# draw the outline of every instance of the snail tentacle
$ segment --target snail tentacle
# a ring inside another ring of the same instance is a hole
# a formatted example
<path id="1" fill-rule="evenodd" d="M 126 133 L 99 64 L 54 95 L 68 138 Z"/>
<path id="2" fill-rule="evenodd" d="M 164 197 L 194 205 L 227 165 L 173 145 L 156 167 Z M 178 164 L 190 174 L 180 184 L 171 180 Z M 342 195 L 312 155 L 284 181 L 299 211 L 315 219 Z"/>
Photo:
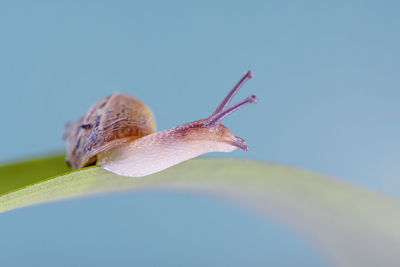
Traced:
<path id="1" fill-rule="evenodd" d="M 232 99 L 244 84 L 250 79 L 254 77 L 254 75 L 252 71 L 248 70 L 231 90 L 220 103 L 210 116 L 213 116 L 219 113 L 225 109 L 228 106 Z"/>

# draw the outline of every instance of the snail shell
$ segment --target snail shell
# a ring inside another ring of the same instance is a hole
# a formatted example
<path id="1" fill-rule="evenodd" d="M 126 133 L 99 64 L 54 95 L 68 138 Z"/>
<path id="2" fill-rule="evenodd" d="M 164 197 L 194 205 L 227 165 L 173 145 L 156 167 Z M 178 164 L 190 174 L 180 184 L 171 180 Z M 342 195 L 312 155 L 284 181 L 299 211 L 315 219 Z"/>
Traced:
<path id="1" fill-rule="evenodd" d="M 67 152 L 66 161 L 69 166 L 76 169 L 95 164 L 99 155 L 103 152 L 122 145 L 152 133 L 156 132 L 156 123 L 151 109 L 139 99 L 129 94 L 115 93 L 95 103 L 84 116 L 80 118 L 74 123 L 67 123 L 64 135 L 67 144 L 66 148 Z"/>

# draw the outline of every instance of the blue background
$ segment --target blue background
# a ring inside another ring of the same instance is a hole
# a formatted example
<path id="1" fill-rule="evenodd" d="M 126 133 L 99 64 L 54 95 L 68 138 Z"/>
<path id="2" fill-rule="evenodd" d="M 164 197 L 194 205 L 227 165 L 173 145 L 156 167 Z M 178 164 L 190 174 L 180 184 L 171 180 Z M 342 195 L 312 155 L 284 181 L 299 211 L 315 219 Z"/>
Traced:
<path id="1" fill-rule="evenodd" d="M 138 96 L 152 108 L 160 130 L 208 116 L 224 95 L 247 69 L 254 70 L 255 76 L 240 93 L 237 100 L 254 93 L 259 97 L 259 103 L 245 108 L 225 120 L 225 124 L 237 135 L 245 138 L 250 146 L 250 152 L 237 151 L 213 156 L 243 157 L 291 164 L 345 179 L 396 197 L 400 197 L 400 104 L 400 33 L 400 3 L 396 1 L 204 1 L 120 1 L 10 2 L 1 1 L 0 6 L 0 86 L 1 141 L 0 162 L 5 162 L 22 157 L 63 149 L 62 133 L 65 122 L 74 120 L 83 115 L 91 104 L 113 92 L 127 92 Z M 306 266 L 322 263 L 316 252 L 288 229 L 228 204 L 196 196 L 159 193 L 105 197 L 52 204 L 2 214 L 1 252 L 11 255 L 26 244 L 37 258 L 38 248 L 43 248 L 43 258 L 50 249 L 60 249 L 54 259 L 67 257 L 68 252 L 84 262 L 104 258 L 107 250 L 113 258 L 121 259 L 121 264 L 130 262 L 121 249 L 132 243 L 135 248 L 134 261 L 141 264 L 178 263 L 188 264 L 189 259 L 202 266 L 207 259 L 216 264 L 239 265 L 252 259 L 254 264 L 278 264 L 302 263 Z M 95 233 L 109 246 L 86 254 L 79 246 L 92 247 L 97 244 Z M 26 219 L 36 224 L 37 235 L 22 231 Z M 139 246 L 133 233 L 142 234 L 138 239 L 146 244 Z M 149 261 L 149 254 L 160 258 L 159 262 Z M 121 234 L 132 229 L 132 239 Z M 5 246 L 12 239 L 20 246 Z M 82 224 L 93 226 L 80 233 Z M 127 208 L 113 209 L 114 202 Z M 172 253 L 160 251 L 160 245 Z M 148 216 L 148 209 L 158 210 Z M 109 221 L 108 217 L 116 217 L 116 222 Z M 149 237 L 158 249 L 154 250 Z M 34 245 L 37 239 L 45 240 Z M 66 265 L 75 263 L 64 260 Z M 49 220 L 52 213 L 55 221 Z"/>

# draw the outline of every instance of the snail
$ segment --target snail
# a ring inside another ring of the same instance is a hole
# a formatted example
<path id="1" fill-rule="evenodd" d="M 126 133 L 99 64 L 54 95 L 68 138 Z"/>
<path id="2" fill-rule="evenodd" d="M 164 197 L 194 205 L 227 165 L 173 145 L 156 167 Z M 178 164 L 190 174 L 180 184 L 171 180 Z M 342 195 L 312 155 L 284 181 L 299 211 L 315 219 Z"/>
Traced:
<path id="1" fill-rule="evenodd" d="M 247 151 L 248 147 L 244 139 L 233 135 L 231 131 L 220 123 L 225 117 L 247 104 L 252 103 L 257 103 L 257 97 L 252 95 L 234 105 L 229 106 L 232 99 L 246 81 L 253 77 L 252 71 L 247 71 L 239 81 L 231 90 L 208 118 L 191 122 L 169 129 L 157 132 L 155 120 L 150 108 L 140 100 L 130 94 L 115 93 L 95 103 L 86 114 L 74 123 L 67 123 L 64 135 L 67 153 L 66 161 L 73 169 L 77 169 L 92 165 L 98 164 L 105 169 L 123 176 L 139 177 L 158 172 L 184 161 L 209 152 L 230 152 L 238 148 Z"/>

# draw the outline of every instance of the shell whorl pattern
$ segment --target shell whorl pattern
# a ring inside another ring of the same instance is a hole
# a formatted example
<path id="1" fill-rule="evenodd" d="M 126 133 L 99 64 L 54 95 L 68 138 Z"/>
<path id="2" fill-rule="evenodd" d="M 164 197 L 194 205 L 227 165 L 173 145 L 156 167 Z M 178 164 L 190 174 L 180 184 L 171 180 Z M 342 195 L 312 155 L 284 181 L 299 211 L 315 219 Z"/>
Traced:
<path id="1" fill-rule="evenodd" d="M 76 169 L 95 164 L 99 154 L 113 148 L 155 132 L 156 132 L 156 125 L 154 117 L 150 108 L 140 100 L 132 95 L 120 93 L 116 93 L 102 99 L 93 105 L 85 115 L 72 124 L 67 124 L 64 138 L 67 142 L 67 153 L 66 162 L 74 169 Z"/>

